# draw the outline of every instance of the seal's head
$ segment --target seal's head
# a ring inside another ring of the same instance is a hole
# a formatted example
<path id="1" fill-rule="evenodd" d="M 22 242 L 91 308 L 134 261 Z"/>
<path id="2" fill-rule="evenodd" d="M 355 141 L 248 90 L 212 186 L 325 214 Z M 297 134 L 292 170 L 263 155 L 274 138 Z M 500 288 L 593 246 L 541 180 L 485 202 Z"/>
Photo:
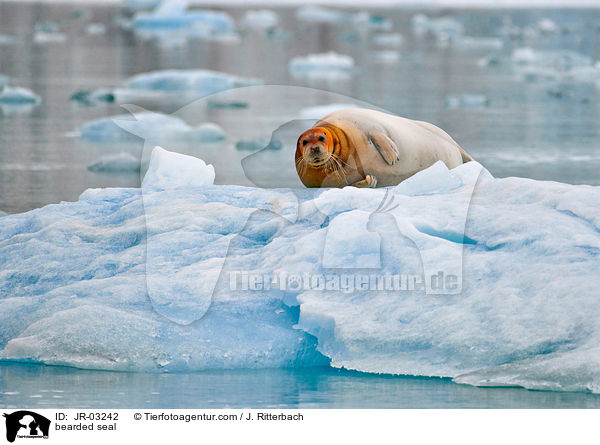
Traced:
<path id="1" fill-rule="evenodd" d="M 313 127 L 301 134 L 297 142 L 296 159 L 301 158 L 305 163 L 314 168 L 323 167 L 329 163 L 334 152 L 335 144 L 335 134 L 328 129 L 323 127 Z"/>

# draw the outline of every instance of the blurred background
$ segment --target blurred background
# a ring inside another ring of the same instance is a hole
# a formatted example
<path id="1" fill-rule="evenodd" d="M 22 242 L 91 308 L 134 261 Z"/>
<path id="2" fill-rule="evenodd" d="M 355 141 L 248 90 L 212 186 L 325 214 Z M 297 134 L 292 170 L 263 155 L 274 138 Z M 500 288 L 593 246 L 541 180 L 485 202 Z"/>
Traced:
<path id="1" fill-rule="evenodd" d="M 409 118 L 430 121 L 450 133 L 463 148 L 498 177 L 517 176 L 579 184 L 600 185 L 600 114 L 598 97 L 600 86 L 600 10 L 592 8 L 489 7 L 439 5 L 419 8 L 402 5 L 296 6 L 270 1 L 268 6 L 247 7 L 240 2 L 207 7 L 190 5 L 183 1 L 132 0 L 90 3 L 0 2 L 0 211 L 15 213 L 66 200 L 74 200 L 88 187 L 139 186 L 144 169 L 144 143 L 158 143 L 168 149 L 198 156 L 216 165 L 218 183 L 252 184 L 240 167 L 242 160 L 257 151 L 268 150 L 270 163 L 263 166 L 274 186 L 300 186 L 293 167 L 294 135 L 331 110 L 355 105 L 377 107 Z M 300 122 L 279 140 L 272 135 L 279 127 L 292 120 Z M 120 115 L 126 130 L 111 119 Z"/>

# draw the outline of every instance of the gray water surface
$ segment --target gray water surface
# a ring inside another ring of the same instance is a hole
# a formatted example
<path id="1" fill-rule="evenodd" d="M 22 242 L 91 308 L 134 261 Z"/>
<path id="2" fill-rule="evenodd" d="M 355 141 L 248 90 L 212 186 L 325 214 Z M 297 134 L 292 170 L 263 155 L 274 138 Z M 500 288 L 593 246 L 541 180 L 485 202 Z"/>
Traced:
<path id="1" fill-rule="evenodd" d="M 43 97 L 43 104 L 32 109 L 0 109 L 0 209 L 13 214 L 56 202 L 76 200 L 80 193 L 90 187 L 139 186 L 139 175 L 92 173 L 85 167 L 102 155 L 126 151 L 140 157 L 142 142 L 124 148 L 108 144 L 84 144 L 71 135 L 77 126 L 92 119 L 126 112 L 116 103 L 87 107 L 68 100 L 75 91 L 120 85 L 127 76 L 160 69 L 205 68 L 262 79 L 267 84 L 306 86 L 339 93 L 407 117 L 433 122 L 447 131 L 495 176 L 518 176 L 580 184 L 600 185 L 600 113 L 598 88 L 591 83 L 565 86 L 543 81 L 522 81 L 508 62 L 513 49 L 529 45 L 535 49 L 568 49 L 600 60 L 599 10 L 487 10 L 425 11 L 430 15 L 450 14 L 464 25 L 467 36 L 496 36 L 507 19 L 523 29 L 549 17 L 561 28 L 561 32 L 530 38 L 505 38 L 503 50 L 440 44 L 431 38 L 416 38 L 409 23 L 417 10 L 377 10 L 393 22 L 393 31 L 402 33 L 406 40 L 396 61 L 381 62 L 377 57 L 382 49 L 373 42 L 373 35 L 347 26 L 320 25 L 309 27 L 295 18 L 294 9 L 277 9 L 285 35 L 272 39 L 263 33 L 243 33 L 239 42 L 193 40 L 179 46 L 158 40 L 146 41 L 115 23 L 125 12 L 117 6 L 76 6 L 11 2 L 0 4 L 0 34 L 18 36 L 18 43 L 0 45 L 0 74 L 12 76 L 14 84 L 30 88 Z M 294 117 L 301 105 L 294 97 L 270 104 L 268 96 L 260 109 L 210 111 L 205 119 L 221 124 L 228 132 L 228 140 L 218 146 L 190 152 L 212 162 L 239 164 L 242 155 L 235 148 L 236 141 L 271 134 L 282 109 Z M 287 67 L 293 56 L 330 51 L 353 56 L 358 71 L 347 79 L 328 81 L 294 78 Z M 33 38 L 34 25 L 48 21 L 57 22 L 67 37 L 65 42 L 36 43 Z M 488 97 L 488 106 L 452 110 L 446 106 L 446 96 L 455 94 L 479 94 Z M 217 165 L 217 183 L 250 184 L 235 168 L 230 172 Z M 293 147 L 287 147 L 273 155 L 276 165 L 292 166 Z M 100 22 L 108 26 L 105 35 L 90 35 L 84 32 L 85 24 Z M 481 59 L 493 53 L 501 53 L 501 63 L 490 67 L 481 66 Z M 326 95 L 310 93 L 306 105 L 327 103 Z M 161 103 L 151 109 L 171 113 L 181 105 Z M 245 10 L 231 7 L 228 11 L 239 21 Z M 298 180 L 291 176 L 288 183 L 271 185 L 288 186 Z"/>

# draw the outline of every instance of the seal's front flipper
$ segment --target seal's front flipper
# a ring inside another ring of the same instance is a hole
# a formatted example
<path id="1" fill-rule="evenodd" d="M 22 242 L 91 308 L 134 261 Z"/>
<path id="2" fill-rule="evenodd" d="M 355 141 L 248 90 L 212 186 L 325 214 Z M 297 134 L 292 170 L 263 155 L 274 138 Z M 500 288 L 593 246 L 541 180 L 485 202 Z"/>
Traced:
<path id="1" fill-rule="evenodd" d="M 385 134 L 381 132 L 370 132 L 368 136 L 370 141 L 373 145 L 378 151 L 385 161 L 390 165 L 395 164 L 399 159 L 399 151 L 397 147 L 393 141 Z"/>
<path id="2" fill-rule="evenodd" d="M 356 182 L 350 185 L 352 186 L 362 188 L 375 188 L 377 184 L 377 180 L 375 176 L 370 175 L 366 175 L 365 179 Z"/>

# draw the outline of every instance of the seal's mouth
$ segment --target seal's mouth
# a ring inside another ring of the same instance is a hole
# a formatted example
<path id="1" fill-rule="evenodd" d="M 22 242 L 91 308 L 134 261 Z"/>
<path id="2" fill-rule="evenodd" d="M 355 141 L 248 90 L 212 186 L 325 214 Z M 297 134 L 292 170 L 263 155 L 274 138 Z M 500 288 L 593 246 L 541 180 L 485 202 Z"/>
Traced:
<path id="1" fill-rule="evenodd" d="M 331 153 L 328 152 L 326 148 L 319 144 L 316 144 L 311 146 L 305 147 L 304 152 L 304 158 L 307 163 L 313 167 L 320 167 L 328 163 L 331 157 Z"/>

